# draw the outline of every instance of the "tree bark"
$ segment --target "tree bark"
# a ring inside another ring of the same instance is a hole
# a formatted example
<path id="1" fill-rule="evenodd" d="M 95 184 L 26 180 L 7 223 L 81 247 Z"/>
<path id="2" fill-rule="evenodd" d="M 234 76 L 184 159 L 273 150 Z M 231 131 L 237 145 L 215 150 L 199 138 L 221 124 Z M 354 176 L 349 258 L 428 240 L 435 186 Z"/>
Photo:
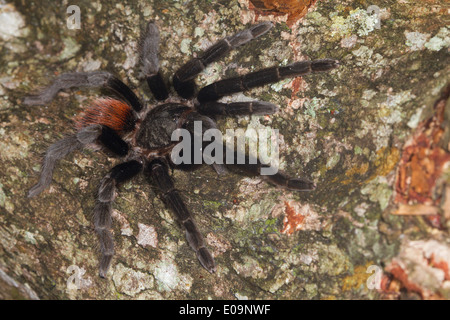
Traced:
<path id="1" fill-rule="evenodd" d="M 80 29 L 68 29 L 67 18 L 74 18 L 74 11 L 67 12 L 67 5 L 55 6 L 53 1 L 28 2 L 16 0 L 0 8 L 0 299 L 366 299 L 411 297 L 449 299 L 449 237 L 450 223 L 449 120 L 450 106 L 448 102 L 450 34 L 445 19 L 448 14 L 444 1 L 317 1 L 303 18 L 286 23 L 289 14 L 257 11 L 247 0 L 217 1 L 136 1 L 113 3 L 80 0 Z M 49 145 L 73 131 L 73 117 L 103 91 L 82 89 L 62 92 L 46 106 L 24 106 L 23 98 L 49 83 L 59 74 L 72 71 L 106 70 L 116 74 L 152 106 L 156 104 L 145 84 L 140 85 L 138 53 L 140 31 L 149 20 L 155 20 L 161 31 L 160 61 L 162 73 L 167 82 L 179 66 L 214 42 L 258 21 L 274 21 L 274 28 L 264 36 L 237 49 L 199 75 L 196 82 L 202 87 L 216 80 L 298 60 L 332 58 L 340 60 L 341 66 L 334 71 L 287 80 L 230 97 L 227 101 L 262 100 L 281 107 L 276 115 L 218 119 L 219 129 L 278 128 L 280 136 L 280 167 L 291 176 L 312 179 L 318 188 L 306 193 L 281 190 L 256 177 L 247 177 L 231 172 L 220 177 L 208 166 L 192 172 L 172 171 L 175 184 L 195 217 L 216 260 L 217 272 L 211 275 L 203 269 L 186 242 L 184 234 L 150 182 L 143 175 L 120 187 L 114 207 L 113 231 L 116 251 L 107 279 L 98 278 L 98 242 L 91 222 L 96 190 L 101 179 L 119 160 L 100 152 L 85 150 L 71 154 L 57 165 L 50 188 L 31 200 L 25 194 L 38 180 L 41 156 Z"/>

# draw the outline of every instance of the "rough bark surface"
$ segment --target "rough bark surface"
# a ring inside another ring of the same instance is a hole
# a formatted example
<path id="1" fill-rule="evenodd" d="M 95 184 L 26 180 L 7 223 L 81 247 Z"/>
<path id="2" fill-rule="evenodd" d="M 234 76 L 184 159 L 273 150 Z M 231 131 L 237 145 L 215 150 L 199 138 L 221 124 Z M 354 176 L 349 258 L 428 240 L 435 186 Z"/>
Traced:
<path id="1" fill-rule="evenodd" d="M 450 224 L 449 117 L 448 89 L 450 77 L 448 13 L 444 0 L 416 1 L 344 1 L 317 1 L 301 20 L 286 25 L 289 14 L 255 13 L 247 0 L 211 1 L 78 1 L 81 12 L 81 29 L 67 29 L 68 1 L 23 1 L 0 2 L 0 298 L 38 299 L 362 299 L 415 297 L 448 299 L 450 295 L 450 249 L 448 238 Z M 217 261 L 217 272 L 211 275 L 202 268 L 185 241 L 184 234 L 144 176 L 122 186 L 114 208 L 113 231 L 117 250 L 107 279 L 98 278 L 98 243 L 90 220 L 98 182 L 118 160 L 96 151 L 75 152 L 58 164 L 51 187 L 37 198 L 27 199 L 27 190 L 37 182 L 41 156 L 49 145 L 73 130 L 72 118 L 100 92 L 85 89 L 63 92 L 49 105 L 28 107 L 21 103 L 24 97 L 50 82 L 58 74 L 70 71 L 108 70 L 117 74 L 153 105 L 154 101 L 145 85 L 140 86 L 137 49 L 140 31 L 149 19 L 155 20 L 161 31 L 160 63 L 166 80 L 189 58 L 215 41 L 257 21 L 272 20 L 276 25 L 267 35 L 235 51 L 206 70 L 197 78 L 199 85 L 261 68 L 303 59 L 337 58 L 343 65 L 333 72 L 289 80 L 231 97 L 235 102 L 249 97 L 280 105 L 280 111 L 273 116 L 219 120 L 220 129 L 271 127 L 280 131 L 280 167 L 291 175 L 309 177 L 317 183 L 317 189 L 309 193 L 286 192 L 257 179 L 231 173 L 222 177 L 206 166 L 192 173 L 173 171 L 176 184 L 194 214 Z"/>

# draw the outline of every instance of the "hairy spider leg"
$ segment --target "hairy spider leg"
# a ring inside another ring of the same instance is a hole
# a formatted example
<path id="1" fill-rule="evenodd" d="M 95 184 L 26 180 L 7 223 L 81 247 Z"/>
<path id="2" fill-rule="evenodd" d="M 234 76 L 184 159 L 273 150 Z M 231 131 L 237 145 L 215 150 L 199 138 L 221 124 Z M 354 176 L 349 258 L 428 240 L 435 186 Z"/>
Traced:
<path id="1" fill-rule="evenodd" d="M 105 278 L 111 263 L 112 258 L 114 254 L 114 247 L 113 238 L 110 230 L 111 226 L 111 222 L 112 204 L 116 196 L 116 189 L 118 185 L 131 179 L 141 172 L 143 168 L 143 164 L 139 161 L 135 160 L 131 160 L 120 164 L 111 169 L 109 173 L 102 179 L 98 191 L 97 200 L 94 209 L 94 227 L 99 239 L 100 245 L 100 251 L 101 255 L 99 269 L 99 276 Z"/>
<path id="2" fill-rule="evenodd" d="M 119 156 L 124 156 L 128 153 L 129 147 L 127 143 L 121 139 L 119 135 L 113 130 L 105 126 L 96 124 L 81 128 L 76 134 L 74 134 L 66 137 L 52 144 L 47 150 L 44 157 L 41 170 L 40 177 L 38 183 L 31 188 L 28 193 L 28 197 L 33 197 L 38 195 L 50 185 L 52 178 L 54 169 L 58 161 L 77 149 L 81 149 L 88 145 L 100 142 L 112 152 Z"/>
<path id="3" fill-rule="evenodd" d="M 93 71 L 91 72 L 86 72 L 66 73 L 61 75 L 54 80 L 52 84 L 42 90 L 39 94 L 26 97 L 23 102 L 28 105 L 42 105 L 50 102 L 60 90 L 68 89 L 78 87 L 103 88 L 111 90 L 121 98 L 128 102 L 131 107 L 137 112 L 141 111 L 143 107 L 139 99 L 133 91 L 124 83 L 114 75 L 106 71 Z"/>
<path id="4" fill-rule="evenodd" d="M 302 76 L 310 73 L 328 71 L 338 67 L 339 65 L 339 61 L 332 59 L 321 59 L 319 60 L 295 62 L 289 65 L 282 67 L 273 67 L 267 68 L 240 76 L 222 80 L 213 83 L 201 89 L 198 94 L 198 101 L 201 103 L 217 100 L 224 96 L 233 94 L 238 92 L 242 92 L 253 88 L 280 81 L 284 78 Z"/>
<path id="5" fill-rule="evenodd" d="M 158 28 L 154 22 L 150 21 L 147 25 L 140 42 L 140 55 L 142 75 L 146 80 L 149 87 L 156 100 L 164 100 L 168 98 L 169 94 L 168 90 L 159 70 L 159 65 L 158 52 L 160 40 L 160 36 Z"/>
<path id="6" fill-rule="evenodd" d="M 127 155 L 129 151 L 129 145 L 118 135 L 116 131 L 108 127 L 109 126 L 102 125 L 102 131 L 98 139 L 99 142 L 110 151 L 118 156 L 123 157 Z"/>
<path id="7" fill-rule="evenodd" d="M 234 116 L 257 115 L 268 115 L 276 113 L 280 109 L 275 105 L 267 102 L 257 101 L 239 102 L 227 103 L 223 103 L 214 101 L 210 101 L 196 106 L 196 110 L 200 113 L 205 115 L 212 116 L 217 115 L 234 117 Z"/>
<path id="8" fill-rule="evenodd" d="M 223 164 L 212 163 L 211 166 L 220 174 L 227 172 L 227 167 L 232 167 L 253 176 L 260 176 L 268 182 L 283 188 L 298 191 L 309 191 L 315 189 L 315 184 L 306 179 L 300 178 L 292 178 L 284 173 L 279 171 L 272 175 L 261 175 L 261 169 L 270 166 L 264 164 L 258 159 L 242 153 L 238 149 L 230 150 L 225 143 L 214 141 L 216 143 L 222 143 Z M 216 123 L 210 118 L 196 112 L 191 112 L 185 121 L 183 128 L 187 129 L 193 135 L 195 134 L 194 125 L 194 121 L 202 121 L 202 135 L 209 129 L 217 129 Z M 229 105 L 232 105 L 231 110 L 236 111 L 232 115 L 238 114 L 245 115 L 249 114 L 250 103 L 261 103 L 259 102 L 244 103 L 219 104 L 220 108 L 225 108 Z M 200 146 L 203 150 L 192 150 L 192 158 L 195 152 L 202 152 L 209 143 L 204 141 Z M 233 164 L 227 164 L 227 154 L 233 154 Z M 266 107 L 263 103 L 264 114 L 268 111 L 273 111 L 273 105 Z M 190 165 L 178 165 L 177 168 L 182 169 L 185 167 L 190 168 Z M 239 163 L 237 159 L 244 159 L 244 163 Z M 226 111 L 221 109 L 219 115 Z M 193 149 L 195 144 L 191 143 Z M 213 107 L 216 104 L 212 103 Z"/>
<path id="9" fill-rule="evenodd" d="M 197 168 L 205 162 L 213 167 L 217 174 L 221 175 L 226 173 L 226 167 L 222 164 L 216 163 L 210 159 L 205 159 L 208 155 L 202 152 L 210 145 L 210 141 L 204 141 L 204 137 L 206 132 L 211 129 L 215 129 L 219 132 L 219 129 L 215 121 L 212 119 L 195 111 L 193 111 L 188 114 L 183 123 L 182 128 L 188 130 L 191 135 L 191 141 L 190 145 L 191 149 L 191 158 L 189 164 L 184 163 L 175 165 L 177 169 L 186 170 L 192 170 Z M 201 122 L 201 133 L 195 130 L 195 122 Z M 222 141 L 212 141 L 212 143 L 219 143 L 219 147 L 222 146 Z M 201 155 L 201 159 L 196 160 L 194 155 Z M 195 138 L 202 142 L 200 144 L 195 143 Z"/>
<path id="10" fill-rule="evenodd" d="M 245 160 L 243 164 L 238 163 L 238 158 L 240 158 L 241 153 L 236 149 L 233 151 L 224 146 L 224 156 L 228 154 L 229 152 L 233 152 L 234 158 L 234 162 L 231 164 L 227 164 L 227 167 L 231 167 L 244 172 L 252 176 L 259 176 L 268 182 L 279 187 L 295 191 L 310 191 L 315 189 L 316 185 L 312 182 L 308 180 L 301 178 L 292 178 L 287 175 L 283 172 L 279 171 L 272 175 L 261 175 L 261 169 L 265 167 L 268 168 L 269 166 L 264 164 L 258 159 L 248 155 L 242 155 Z"/>
<path id="11" fill-rule="evenodd" d="M 38 183 L 31 188 L 28 193 L 28 197 L 33 197 L 38 195 L 50 185 L 52 180 L 53 172 L 57 162 L 64 157 L 75 150 L 79 149 L 83 146 L 82 142 L 78 139 L 77 135 L 71 135 L 60 140 L 52 144 L 47 150 L 44 157 L 43 162 L 41 169 L 40 176 Z M 93 133 L 95 138 L 94 140 L 98 137 L 97 132 Z"/>
<path id="12" fill-rule="evenodd" d="M 215 262 L 213 257 L 206 247 L 203 237 L 197 227 L 192 215 L 185 205 L 179 193 L 175 188 L 173 181 L 168 173 L 168 166 L 162 161 L 156 160 L 151 162 L 148 167 L 150 176 L 159 188 L 162 193 L 163 200 L 175 214 L 177 219 L 185 229 L 187 241 L 196 254 L 202 266 L 211 273 L 216 272 Z"/>
<path id="13" fill-rule="evenodd" d="M 39 182 L 29 190 L 28 196 L 33 197 L 39 194 L 49 186 L 51 182 L 55 166 L 58 161 L 77 149 L 80 149 L 87 145 L 99 143 L 113 153 L 118 156 L 122 157 L 127 155 L 129 151 L 129 146 L 119 135 L 133 130 L 135 126 L 135 117 L 130 106 L 122 101 L 109 98 L 97 100 L 80 115 L 76 121 L 77 133 L 62 139 L 51 145 L 48 149 L 44 157 Z"/>
<path id="14" fill-rule="evenodd" d="M 101 127 L 97 125 L 89 126 L 82 129 L 75 134 L 64 138 L 52 144 L 47 150 L 44 157 L 39 180 L 38 183 L 31 188 L 28 193 L 28 197 L 33 197 L 39 194 L 49 186 L 51 182 L 54 169 L 58 161 L 77 149 L 81 149 L 86 144 L 94 143 L 102 133 Z"/>
<path id="15" fill-rule="evenodd" d="M 195 76 L 205 69 L 207 65 L 220 59 L 233 49 L 246 43 L 264 34 L 272 28 L 272 23 L 268 22 L 263 22 L 239 32 L 234 35 L 225 38 L 217 42 L 203 52 L 197 57 L 190 60 L 176 71 L 173 77 L 173 85 L 177 93 L 182 97 L 186 99 L 189 99 L 193 97 L 196 91 L 196 85 L 194 79 Z"/>
<path id="16" fill-rule="evenodd" d="M 261 169 L 269 166 L 262 163 L 259 159 L 255 159 L 247 155 L 241 155 L 239 151 L 235 149 L 234 151 L 228 149 L 226 145 L 222 144 L 223 150 L 223 164 L 213 163 L 211 164 L 218 174 L 227 173 L 226 168 L 232 166 L 251 175 L 255 176 L 259 175 L 268 182 L 283 188 L 298 191 L 309 191 L 315 189 L 315 184 L 307 179 L 299 178 L 292 178 L 284 173 L 279 171 L 272 175 L 261 175 Z M 202 121 L 202 135 L 209 129 L 216 129 L 218 128 L 215 122 L 210 118 L 196 112 L 191 112 L 185 121 L 183 128 L 187 129 L 193 135 L 195 134 L 194 125 L 195 121 Z M 249 104 L 239 105 L 239 103 L 235 106 L 238 110 L 240 115 L 248 114 L 249 108 Z M 233 164 L 229 164 L 225 165 L 227 153 L 233 153 Z M 194 153 L 202 151 L 209 142 L 202 141 L 204 142 L 199 146 L 202 150 L 196 150 L 192 149 L 191 156 L 193 157 Z M 195 165 L 187 165 L 183 164 L 175 166 L 178 169 L 195 168 Z M 244 158 L 244 163 L 242 164 L 238 163 L 238 159 Z M 272 106 L 268 108 L 264 108 L 264 112 L 272 110 Z M 191 143 L 192 148 L 195 148 L 195 143 Z M 221 141 L 219 142 L 215 141 L 217 143 L 224 143 Z M 194 163 L 191 159 L 191 164 Z"/>

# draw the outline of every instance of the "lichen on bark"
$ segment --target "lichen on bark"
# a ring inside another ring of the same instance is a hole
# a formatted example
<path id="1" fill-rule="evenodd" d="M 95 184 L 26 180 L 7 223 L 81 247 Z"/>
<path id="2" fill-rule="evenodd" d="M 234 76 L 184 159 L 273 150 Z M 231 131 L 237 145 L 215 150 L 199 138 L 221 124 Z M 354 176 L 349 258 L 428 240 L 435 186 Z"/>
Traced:
<path id="1" fill-rule="evenodd" d="M 16 0 L 0 6 L 0 19 L 7 19 L 9 28 L 0 23 L 0 298 L 81 299 L 99 298 L 108 299 L 349 299 L 399 298 L 398 287 L 422 298 L 449 298 L 449 280 L 444 272 L 448 247 L 450 174 L 446 166 L 433 187 L 439 225 L 422 215 L 396 215 L 398 205 L 395 201 L 395 178 L 405 143 L 421 122 L 433 116 L 435 103 L 449 84 L 449 32 L 444 19 L 445 0 L 422 2 L 374 1 L 317 1 L 299 22 L 286 24 L 289 15 L 259 15 L 252 10 L 248 0 L 206 1 L 123 1 L 116 3 L 77 1 L 81 11 L 81 30 L 67 29 L 67 0 L 55 7 L 54 1 L 27 2 Z M 184 234 L 145 177 L 139 177 L 121 187 L 114 208 L 114 233 L 116 252 L 107 280 L 97 277 L 98 260 L 97 241 L 91 225 L 91 214 L 99 181 L 117 160 L 93 151 L 76 152 L 58 164 L 51 188 L 35 199 L 26 199 L 26 191 L 37 181 L 41 155 L 49 145 L 70 131 L 74 115 L 100 92 L 83 89 L 60 93 L 54 101 L 46 106 L 28 107 L 21 103 L 24 97 L 50 82 L 56 75 L 70 71 L 108 70 L 117 74 L 152 104 L 154 100 L 145 85 L 140 85 L 137 48 L 141 29 L 149 19 L 155 20 L 161 31 L 160 63 L 163 74 L 167 80 L 179 66 L 217 40 L 257 21 L 273 21 L 275 26 L 267 35 L 231 53 L 221 61 L 212 64 L 196 79 L 201 86 L 219 79 L 274 65 L 285 65 L 294 60 L 332 57 L 341 60 L 341 67 L 333 72 L 293 79 L 233 96 L 232 100 L 257 99 L 280 105 L 280 112 L 270 117 L 247 117 L 219 120 L 220 129 L 271 127 L 280 131 L 280 167 L 291 175 L 312 178 L 318 185 L 312 193 L 298 193 L 277 189 L 258 178 L 244 177 L 234 173 L 219 177 L 207 166 L 194 172 L 173 171 L 176 184 L 196 218 L 216 259 L 218 272 L 210 275 L 200 265 L 184 239 Z M 391 284 L 379 291 L 367 285 L 371 265 L 380 267 L 384 276 Z M 447 154 L 449 135 L 447 129 L 440 143 Z M 422 280 L 414 270 L 427 270 L 430 281 Z M 448 127 L 448 102 L 444 118 Z M 429 248 L 437 243 L 438 251 Z"/>

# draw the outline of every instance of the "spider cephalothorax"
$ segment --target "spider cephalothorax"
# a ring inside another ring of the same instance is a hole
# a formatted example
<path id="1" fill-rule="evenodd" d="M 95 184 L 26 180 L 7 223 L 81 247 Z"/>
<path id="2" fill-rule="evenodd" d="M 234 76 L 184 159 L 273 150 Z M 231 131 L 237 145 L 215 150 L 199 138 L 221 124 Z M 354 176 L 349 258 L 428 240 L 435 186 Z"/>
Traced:
<path id="1" fill-rule="evenodd" d="M 206 247 L 203 238 L 192 217 L 175 187 L 168 170 L 170 166 L 181 169 L 192 168 L 189 164 L 174 165 L 170 155 L 177 142 L 171 141 L 172 133 L 177 129 L 184 129 L 193 135 L 193 123 L 197 121 L 201 122 L 203 131 L 217 127 L 211 116 L 265 115 L 274 113 L 279 109 L 270 103 L 257 101 L 228 103 L 217 102 L 221 97 L 278 81 L 284 78 L 305 75 L 313 72 L 326 71 L 336 68 L 339 63 L 332 59 L 296 62 L 286 66 L 268 68 L 236 77 L 215 82 L 198 91 L 194 79 L 209 64 L 217 60 L 233 49 L 250 41 L 267 32 L 273 25 L 268 22 L 260 23 L 219 41 L 189 61 L 175 72 L 171 82 L 177 94 L 183 98 L 175 102 L 169 99 L 169 91 L 159 71 L 158 51 L 159 43 L 159 32 L 155 23 L 150 22 L 145 29 L 141 42 L 140 51 L 142 75 L 159 104 L 153 108 L 146 106 L 127 85 L 110 73 L 103 71 L 68 73 L 63 74 L 39 94 L 25 98 L 24 103 L 30 105 L 49 103 L 60 90 L 83 86 L 88 87 L 109 89 L 115 96 L 98 99 L 76 118 L 76 132 L 55 143 L 48 148 L 44 158 L 39 182 L 29 190 L 29 197 L 35 196 L 42 192 L 51 182 L 53 170 L 57 161 L 76 149 L 92 146 L 102 147 L 125 160 L 116 166 L 101 180 L 94 210 L 94 227 L 99 238 L 101 255 L 99 271 L 100 277 L 105 277 L 110 265 L 114 252 L 113 238 L 110 231 L 112 204 L 116 195 L 116 186 L 143 172 L 155 183 L 161 192 L 163 200 L 174 213 L 177 219 L 185 229 L 187 241 L 194 250 L 202 266 L 210 272 L 214 272 L 216 267 L 213 257 Z M 301 178 L 291 178 L 280 172 L 264 176 L 267 181 L 280 187 L 301 191 L 307 191 L 315 188 L 313 183 Z M 260 175 L 264 166 L 260 161 L 248 162 L 239 166 L 251 175 Z M 225 172 L 224 164 L 212 163 L 213 168 L 219 173 Z"/>

